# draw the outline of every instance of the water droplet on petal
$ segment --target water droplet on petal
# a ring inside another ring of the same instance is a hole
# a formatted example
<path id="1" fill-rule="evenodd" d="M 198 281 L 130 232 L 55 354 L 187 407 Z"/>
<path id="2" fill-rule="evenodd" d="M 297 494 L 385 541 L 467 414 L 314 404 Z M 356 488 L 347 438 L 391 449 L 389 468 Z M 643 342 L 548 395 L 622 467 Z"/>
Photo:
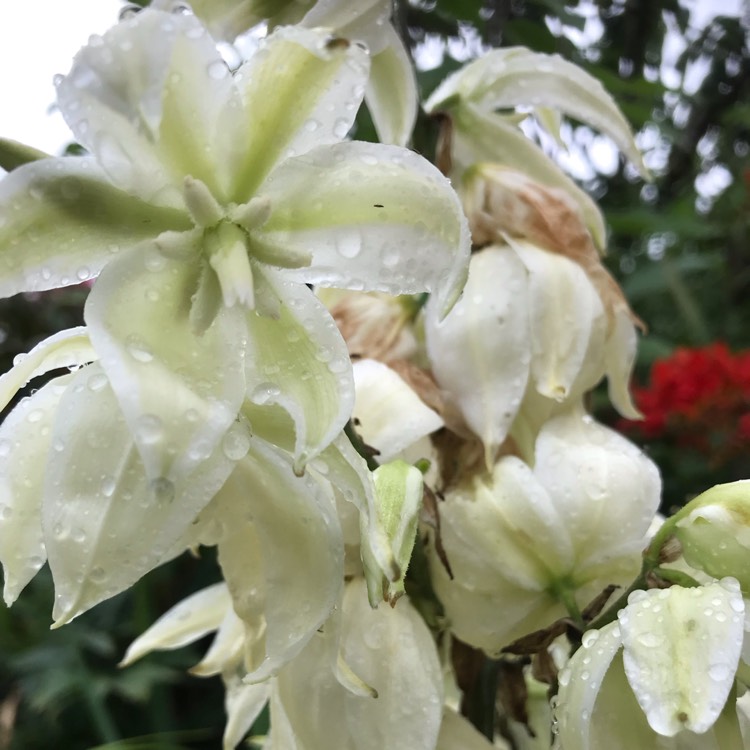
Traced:
<path id="1" fill-rule="evenodd" d="M 136 436 L 143 444 L 153 444 L 159 442 L 163 437 L 163 425 L 161 419 L 157 416 L 153 414 L 143 414 L 136 420 Z"/>
<path id="2" fill-rule="evenodd" d="M 151 489 L 158 502 L 169 502 L 173 500 L 175 493 L 175 488 L 174 483 L 165 477 L 160 477 L 151 481 Z"/>
<path id="3" fill-rule="evenodd" d="M 228 69 L 225 63 L 221 60 L 217 60 L 210 63 L 207 67 L 207 72 L 210 78 L 217 80 L 221 80 L 228 75 Z"/>

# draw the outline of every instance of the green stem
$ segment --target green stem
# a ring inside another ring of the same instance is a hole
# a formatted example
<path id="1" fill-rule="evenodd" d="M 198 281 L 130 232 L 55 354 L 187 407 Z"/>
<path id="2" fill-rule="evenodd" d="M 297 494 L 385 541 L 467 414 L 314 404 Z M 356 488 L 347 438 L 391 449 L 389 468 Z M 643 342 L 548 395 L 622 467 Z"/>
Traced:
<path id="1" fill-rule="evenodd" d="M 574 593 L 575 589 L 566 582 L 562 581 L 557 581 L 551 590 L 552 595 L 565 607 L 570 617 L 579 629 L 583 630 L 585 627 L 585 623 L 580 609 L 575 599 Z"/>
<path id="2" fill-rule="evenodd" d="M 373 455 L 372 450 L 362 439 L 356 431 L 351 420 L 346 425 L 344 429 L 345 434 L 358 454 L 365 460 L 369 470 L 373 471 L 379 467 L 379 463 L 375 459 Z"/>

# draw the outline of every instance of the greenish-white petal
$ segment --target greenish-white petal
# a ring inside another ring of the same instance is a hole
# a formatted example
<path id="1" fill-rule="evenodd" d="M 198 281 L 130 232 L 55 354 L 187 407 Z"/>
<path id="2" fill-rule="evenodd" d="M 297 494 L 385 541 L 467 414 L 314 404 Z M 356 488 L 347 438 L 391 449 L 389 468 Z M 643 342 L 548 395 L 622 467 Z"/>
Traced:
<path id="1" fill-rule="evenodd" d="M 531 354 L 530 373 L 538 392 L 547 397 L 560 402 L 571 395 L 575 381 L 585 362 L 585 356 L 598 322 L 604 322 L 605 312 L 601 299 L 580 265 L 561 255 L 543 250 L 528 242 L 509 238 L 510 243 L 528 271 L 528 301 Z"/>
<path id="2" fill-rule="evenodd" d="M 367 359 L 356 361 L 353 366 L 356 395 L 353 414 L 357 421 L 357 430 L 366 444 L 378 450 L 377 460 L 382 463 L 390 461 L 402 451 L 443 426 L 443 419 L 425 404 L 398 374 L 388 366 L 375 360 Z"/>
<path id="3" fill-rule="evenodd" d="M 521 105 L 554 107 L 608 135 L 646 178 L 648 173 L 634 140 L 631 128 L 615 102 L 599 81 L 581 68 L 557 55 L 537 53 L 522 47 L 513 47 L 491 51 L 465 66 L 444 81 L 426 102 L 427 111 L 439 110 L 444 100 L 456 95 L 486 111 L 511 108 Z"/>
<path id="4" fill-rule="evenodd" d="M 384 30 L 387 42 L 383 49 L 372 57 L 371 70 L 366 92 L 365 99 L 381 142 L 405 147 L 410 140 L 416 119 L 419 101 L 415 74 L 412 61 L 401 39 L 389 23 Z"/>
<path id="5" fill-rule="evenodd" d="M 676 586 L 662 590 L 637 591 L 630 595 L 627 607 L 618 614 L 624 649 L 623 661 L 628 681 L 653 730 L 662 735 L 671 737 L 686 729 L 699 733 L 706 732 L 715 722 L 723 709 L 732 687 L 742 647 L 744 622 L 744 605 L 739 586 L 735 580 L 727 578 L 718 583 L 687 589 Z"/>
<path id="6" fill-rule="evenodd" d="M 66 157 L 44 159 L 22 166 L 0 180 L 0 297 L 27 291 L 39 291 L 78 283 L 95 277 L 113 256 L 165 231 L 186 229 L 189 225 L 186 215 L 172 209 L 153 206 L 112 186 L 92 157 Z"/>
<path id="7" fill-rule="evenodd" d="M 225 694 L 225 709 L 227 716 L 222 741 L 222 750 L 234 750 L 240 743 L 252 726 L 265 706 L 269 699 L 270 683 L 248 684 L 243 682 L 241 676 L 233 673 L 224 676 Z"/>
<path id="8" fill-rule="evenodd" d="M 341 434 L 336 440 L 311 463 L 311 467 L 321 476 L 328 480 L 342 495 L 345 500 L 354 504 L 360 512 L 361 545 L 369 545 L 369 551 L 389 581 L 397 581 L 401 573 L 379 518 L 373 477 L 364 459 L 359 455 L 345 435 Z"/>
<path id="9" fill-rule="evenodd" d="M 365 42 L 371 55 L 379 54 L 388 42 L 389 17 L 392 9 L 389 0 L 360 0 L 353 2 L 346 0 L 306 0 L 313 5 L 303 18 L 301 25 L 311 28 L 318 27 L 329 29 L 345 39 Z"/>
<path id="10" fill-rule="evenodd" d="M 296 744 L 273 744 L 280 748 L 295 747 L 306 750 L 382 750 L 386 748 L 408 748 L 412 750 L 432 750 L 436 743 L 442 716 L 442 677 L 433 638 L 421 617 L 405 596 L 393 608 L 382 606 L 375 611 L 369 607 L 364 581 L 356 579 L 346 585 L 342 606 L 340 649 L 344 659 L 363 680 L 377 691 L 377 697 L 356 695 L 340 685 L 332 672 L 325 633 L 316 635 L 307 648 L 279 674 L 276 686 L 278 706 L 282 713 L 287 733 L 291 732 Z M 276 715 L 272 707 L 272 732 Z"/>
<path id="11" fill-rule="evenodd" d="M 251 628 L 265 622 L 263 662 L 248 664 L 248 680 L 256 683 L 274 674 L 289 660 L 296 656 L 331 612 L 340 593 L 343 571 L 343 542 L 332 496 L 307 475 L 298 478 L 294 473 L 291 458 L 282 451 L 252 438 L 248 445 L 248 453 L 240 462 L 216 498 L 214 511 L 225 526 L 225 535 L 219 543 L 219 559 L 236 613 Z"/>
<path id="12" fill-rule="evenodd" d="M 217 49 L 214 41 L 197 19 L 176 14 L 181 31 L 171 41 L 171 49 L 161 97 L 162 108 L 159 123 L 159 156 L 174 176 L 175 181 L 178 186 L 185 174 L 202 181 L 217 197 L 227 198 L 229 171 L 234 165 L 225 161 L 228 122 L 231 118 L 240 119 L 240 104 L 229 69 Z"/>
<path id="13" fill-rule="evenodd" d="M 601 750 L 591 743 L 592 716 L 604 678 L 622 644 L 619 623 L 611 623 L 600 630 L 590 630 L 584 634 L 581 647 L 558 675 L 559 687 L 557 707 L 555 711 L 559 734 L 559 739 L 562 750 Z M 617 750 L 626 750 L 623 746 Z"/>
<path id="14" fill-rule="evenodd" d="M 354 385 L 347 347 L 330 314 L 308 287 L 285 279 L 271 269 L 266 269 L 257 281 L 269 286 L 273 295 L 280 301 L 279 316 L 277 320 L 254 311 L 247 312 L 248 354 L 245 360 L 245 374 L 247 385 L 247 397 L 251 403 L 260 406 L 278 404 L 291 416 L 295 427 L 295 460 L 299 469 L 335 439 L 350 417 L 354 402 Z"/>
<path id="15" fill-rule="evenodd" d="M 86 328 L 82 326 L 59 332 L 43 340 L 27 353 L 16 356 L 13 367 L 0 377 L 0 409 L 4 409 L 22 387 L 36 377 L 58 368 L 73 368 L 96 360 L 98 356 L 91 345 Z"/>
<path id="16" fill-rule="evenodd" d="M 235 420 L 244 396 L 244 346 L 247 334 L 244 312 L 237 308 L 221 308 L 211 326 L 200 336 L 195 333 L 189 317 L 192 295 L 196 291 L 201 268 L 198 260 L 166 258 L 151 242 L 112 262 L 98 279 L 88 298 L 84 313 L 93 343 L 115 391 L 150 478 L 174 482 L 183 478 L 209 456 L 220 443 Z"/>
<path id="17" fill-rule="evenodd" d="M 45 480 L 42 519 L 46 547 L 56 591 L 53 613 L 56 626 L 62 625 L 96 604 L 126 589 L 167 557 L 176 541 L 186 534 L 193 521 L 225 481 L 235 463 L 220 446 L 194 470 L 173 481 L 148 476 L 131 432 L 104 371 L 98 362 L 76 372 L 60 402 L 55 422 Z"/>
<path id="18" fill-rule="evenodd" d="M 369 60 L 366 50 L 358 44 L 332 38 L 330 31 L 323 29 L 308 29 L 290 26 L 280 28 L 264 40 L 257 52 L 233 75 L 244 104 L 244 119 L 236 118 L 227 137 L 242 136 L 234 145 L 234 169 L 231 196 L 240 205 L 252 196 L 278 163 L 292 156 L 306 153 L 314 146 L 337 143 L 346 136 L 353 123 L 364 95 L 369 69 Z"/>
<path id="19" fill-rule="evenodd" d="M 22 400 L 5 419 L 0 427 L 0 559 L 4 573 L 4 598 L 6 605 L 10 606 L 25 586 L 43 565 L 47 557 L 42 529 L 42 496 L 45 471 L 49 456 L 52 430 L 59 402 L 72 376 L 68 375 L 54 379 L 31 396 Z"/>
<path id="20" fill-rule="evenodd" d="M 659 471 L 653 462 L 634 445 L 614 431 L 597 423 L 589 416 L 575 412 L 551 419 L 542 429 L 536 443 L 536 459 L 534 474 L 555 498 L 557 510 L 562 519 L 562 525 L 573 542 L 580 569 L 625 555 L 632 555 L 637 569 L 638 553 L 660 502 L 661 486 Z"/>
<path id="21" fill-rule="evenodd" d="M 610 400 L 621 415 L 630 419 L 637 419 L 643 417 L 633 402 L 630 392 L 630 379 L 635 363 L 637 351 L 637 333 L 631 317 L 624 305 L 615 310 L 612 331 L 607 339 L 605 351 L 605 362 L 608 380 L 608 391 Z"/>
<path id="22" fill-rule="evenodd" d="M 232 606 L 231 598 L 228 597 L 227 605 L 224 617 L 209 648 L 204 655 L 200 662 L 189 670 L 191 674 L 205 677 L 224 673 L 243 664 L 246 638 L 248 636 L 245 624 L 237 615 Z"/>
<path id="23" fill-rule="evenodd" d="M 606 246 L 606 228 L 603 216 L 595 201 L 558 167 L 556 163 L 545 154 L 540 147 L 519 130 L 514 123 L 503 116 L 486 113 L 474 105 L 466 103 L 454 112 L 452 152 L 453 163 L 460 179 L 463 170 L 478 162 L 493 161 L 523 172 L 533 179 L 547 186 L 561 188 L 575 201 L 581 211 L 587 226 L 598 248 L 603 251 Z"/>
<path id="24" fill-rule="evenodd" d="M 161 204 L 181 206 L 180 183 L 174 180 L 167 155 L 159 141 L 159 129 L 164 108 L 170 106 L 169 88 L 179 83 L 171 76 L 183 74 L 170 68 L 176 47 L 195 46 L 201 57 L 206 32 L 193 15 L 168 13 L 147 9 L 116 24 L 103 37 L 95 36 L 76 55 L 71 71 L 57 86 L 59 107 L 77 140 L 95 156 L 113 183 L 149 201 Z M 209 101 L 214 95 L 204 86 L 190 98 L 193 105 L 201 95 Z M 181 88 L 202 82 L 191 77 Z M 217 81 L 215 91 L 222 85 Z"/>
<path id="25" fill-rule="evenodd" d="M 218 583 L 201 590 L 187 597 L 174 606 L 163 615 L 134 641 L 129 646 L 119 666 L 126 667 L 154 650 L 171 650 L 180 648 L 199 639 L 218 628 L 225 616 L 226 610 L 232 605 L 229 593 L 224 583 Z"/>
<path id="26" fill-rule="evenodd" d="M 358 290 L 376 290 L 397 294 L 431 291 L 436 295 L 440 312 L 445 315 L 459 296 L 466 277 L 470 246 L 468 226 L 459 200 L 446 178 L 425 159 L 402 148 L 377 144 L 348 142 L 316 148 L 304 155 L 287 160 L 274 171 L 260 193 L 273 206 L 268 221 L 251 234 L 251 246 L 257 243 L 269 254 L 309 252 L 313 261 L 309 266 L 283 270 L 286 275 L 303 282 Z"/>
<path id="27" fill-rule="evenodd" d="M 524 265 L 509 247 L 493 246 L 472 256 L 468 281 L 463 296 L 445 320 L 439 323 L 439 312 L 432 303 L 428 304 L 425 325 L 427 349 L 435 376 L 449 401 L 457 407 L 469 427 L 483 441 L 487 466 L 492 466 L 496 450 L 505 439 L 519 407 L 527 385 L 531 352 L 529 340 L 527 274 Z"/>

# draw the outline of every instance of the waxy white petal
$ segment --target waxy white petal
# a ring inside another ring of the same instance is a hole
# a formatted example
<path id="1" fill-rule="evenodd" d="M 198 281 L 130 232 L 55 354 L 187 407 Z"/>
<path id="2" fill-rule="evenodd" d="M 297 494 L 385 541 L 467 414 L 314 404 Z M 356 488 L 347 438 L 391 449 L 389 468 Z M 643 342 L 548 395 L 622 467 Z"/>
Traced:
<path id="1" fill-rule="evenodd" d="M 77 53 L 70 73 L 61 79 L 57 86 L 60 111 L 79 142 L 94 155 L 114 184 L 147 200 L 168 205 L 181 206 L 181 199 L 160 148 L 158 133 L 163 104 L 162 99 L 174 46 L 178 41 L 203 29 L 193 16 L 145 10 L 113 26 L 103 37 L 95 36 Z"/>
<path id="2" fill-rule="evenodd" d="M 253 195 L 276 165 L 289 157 L 305 153 L 315 146 L 337 143 L 345 137 L 352 125 L 364 95 L 369 69 L 369 61 L 365 48 L 347 41 L 332 39 L 330 32 L 324 29 L 306 29 L 299 27 L 283 27 L 267 38 L 256 53 L 233 76 L 244 103 L 244 119 L 234 117 L 236 130 L 225 134 L 235 152 L 231 196 L 238 204 L 245 203 Z"/>
<path id="3" fill-rule="evenodd" d="M 528 271 L 528 302 L 531 355 L 530 373 L 538 393 L 557 401 L 563 401 L 571 395 L 575 381 L 584 364 L 590 340 L 599 328 L 602 347 L 604 343 L 605 313 L 600 297 L 580 265 L 559 254 L 549 252 L 524 241 L 507 238 Z"/>
<path id="4" fill-rule="evenodd" d="M 366 444 L 378 450 L 377 460 L 384 464 L 396 457 L 400 452 L 443 426 L 443 419 L 425 404 L 397 373 L 386 365 L 374 360 L 366 359 L 354 362 L 353 367 L 356 394 L 353 415 L 357 421 L 357 430 Z"/>
<path id="5" fill-rule="evenodd" d="M 283 163 L 271 175 L 260 193 L 271 202 L 272 210 L 269 220 L 251 235 L 251 246 L 258 244 L 268 253 L 309 252 L 313 260 L 309 266 L 284 270 L 285 275 L 297 281 L 341 288 L 384 291 L 393 294 L 434 291 L 440 313 L 446 315 L 460 294 L 466 275 L 466 263 L 470 250 L 468 226 L 456 194 L 437 169 L 416 154 L 392 146 L 353 142 L 320 147 Z"/>
<path id="6" fill-rule="evenodd" d="M 600 746 L 592 743 L 592 718 L 603 681 L 622 644 L 619 623 L 613 622 L 598 631 L 589 631 L 584 634 L 581 646 L 558 676 L 559 686 L 558 702 L 556 711 L 561 749 L 566 750 L 600 750 Z M 625 750 L 625 746 L 616 745 L 617 750 Z M 627 699 L 627 693 L 623 692 L 623 700 Z"/>
<path id="7" fill-rule="evenodd" d="M 130 644 L 119 666 L 124 667 L 129 665 L 154 650 L 171 650 L 180 648 L 199 639 L 219 627 L 232 603 L 225 583 L 217 583 L 188 596 L 170 609 L 134 641 Z"/>
<path id="8" fill-rule="evenodd" d="M 199 663 L 189 670 L 191 674 L 205 677 L 225 673 L 233 669 L 242 667 L 243 663 L 247 638 L 252 637 L 255 633 L 249 633 L 246 625 L 235 612 L 232 605 L 231 598 L 227 592 L 227 605 L 224 618 L 218 628 L 215 638 Z"/>
<path id="9" fill-rule="evenodd" d="M 270 683 L 250 684 L 244 683 L 239 675 L 232 674 L 224 677 L 225 691 L 225 709 L 227 716 L 222 742 L 223 750 L 234 750 L 253 725 L 268 701 L 270 692 Z"/>
<path id="10" fill-rule="evenodd" d="M 343 570 L 343 543 L 332 497 L 308 476 L 294 476 L 291 459 L 281 451 L 251 438 L 247 455 L 241 461 L 214 500 L 217 516 L 224 524 L 226 535 L 219 543 L 219 560 L 231 594 L 235 611 L 251 628 L 265 621 L 264 658 L 261 664 L 249 664 L 248 681 L 261 681 L 274 674 L 289 660 L 296 656 L 331 612 L 340 593 Z"/>
<path id="11" fill-rule="evenodd" d="M 191 472 L 213 452 L 235 420 L 244 396 L 245 386 L 243 366 L 246 326 L 242 311 L 237 308 L 221 308 L 211 326 L 200 336 L 195 334 L 189 318 L 191 296 L 196 289 L 200 266 L 181 259 L 165 258 L 153 244 L 149 243 L 111 262 L 102 273 L 88 298 L 84 312 L 92 340 L 115 391 L 150 478 L 178 481 Z"/>
<path id="12" fill-rule="evenodd" d="M 31 396 L 22 400 L 5 419 L 0 427 L 0 559 L 4 572 L 4 588 L 3 595 L 6 605 L 10 606 L 21 591 L 42 566 L 47 557 L 42 530 L 42 493 L 46 466 L 50 450 L 52 428 L 60 399 L 72 377 L 68 375 L 53 379 Z"/>
<path id="13" fill-rule="evenodd" d="M 377 690 L 377 698 L 355 695 L 339 685 L 330 669 L 326 635 L 316 635 L 304 652 L 279 673 L 277 684 L 277 703 L 272 705 L 272 733 L 276 717 L 275 706 L 281 709 L 287 727 L 297 744 L 280 745 L 272 734 L 275 747 L 296 747 L 300 750 L 382 750 L 386 748 L 408 748 L 412 750 L 431 750 L 435 747 L 442 715 L 442 677 L 433 639 L 424 622 L 407 598 L 401 598 L 394 608 L 382 606 L 373 611 L 369 606 L 364 583 L 360 578 L 346 585 L 342 606 L 340 646 L 343 658 L 362 679 Z"/>
<path id="14" fill-rule="evenodd" d="M 744 605 L 738 583 L 733 579 L 725 579 L 721 582 L 689 589 L 674 586 L 668 589 L 636 592 L 629 598 L 628 606 L 618 614 L 624 649 L 623 661 L 628 680 L 652 728 L 659 734 L 670 737 L 685 729 L 698 733 L 706 732 L 716 721 L 724 706 L 733 684 L 742 646 L 744 623 Z"/>
<path id="15" fill-rule="evenodd" d="M 189 225 L 185 216 L 174 210 L 150 205 L 112 186 L 91 157 L 64 157 L 39 160 L 16 169 L 0 181 L 0 256 L 3 260 L 0 275 L 0 297 L 27 291 L 40 291 L 78 283 L 95 277 L 112 256 L 164 231 L 186 229 Z"/>
<path id="16" fill-rule="evenodd" d="M 525 391 L 529 372 L 529 331 L 526 293 L 527 273 L 523 264 L 509 247 L 489 247 L 471 258 L 469 278 L 462 296 L 449 316 L 439 324 L 437 311 L 432 303 L 428 305 L 425 326 L 427 349 L 435 376 L 449 401 L 456 405 L 468 425 L 484 444 L 487 466 L 492 466 L 496 450 L 506 438 Z"/>
<path id="17" fill-rule="evenodd" d="M 345 38 L 365 42 L 372 56 L 378 54 L 387 43 L 388 20 L 391 13 L 391 5 L 389 0 L 359 0 L 353 3 L 348 0 L 314 0 L 312 8 L 305 14 L 301 24 L 309 28 L 320 27 L 335 30 L 337 34 Z"/>
<path id="18" fill-rule="evenodd" d="M 605 346 L 605 362 L 608 381 L 608 391 L 610 400 L 620 414 L 629 419 L 640 419 L 642 416 L 633 402 L 630 392 L 629 383 L 635 363 L 637 348 L 637 335 L 631 316 L 624 305 L 615 311 L 613 325 Z"/>
<path id="19" fill-rule="evenodd" d="M 625 555 L 632 555 L 637 569 L 638 553 L 660 502 L 661 482 L 657 467 L 637 447 L 615 432 L 595 422 L 591 417 L 575 412 L 552 419 L 543 428 L 537 440 L 534 474 L 555 498 L 557 511 L 563 519 L 562 526 L 573 542 L 580 570 Z"/>
<path id="20" fill-rule="evenodd" d="M 446 79 L 430 97 L 425 106 L 428 111 L 439 110 L 442 102 L 456 94 L 486 111 L 505 109 L 522 105 L 554 107 L 610 136 L 620 149 L 647 178 L 648 173 L 633 139 L 632 130 L 613 99 L 598 80 L 579 67 L 559 56 L 537 53 L 522 47 L 512 47 L 492 51 L 467 65 Z"/>
<path id="21" fill-rule="evenodd" d="M 247 313 L 248 351 L 245 361 L 247 389 L 247 398 L 254 404 L 261 406 L 277 404 L 291 415 L 295 428 L 295 460 L 299 469 L 334 440 L 349 419 L 354 401 L 354 384 L 346 345 L 329 313 L 306 286 L 288 281 L 270 269 L 265 269 L 261 283 L 269 285 L 272 294 L 279 300 L 279 317 L 275 319 L 252 312 Z"/>
<path id="22" fill-rule="evenodd" d="M 401 39 L 393 27 L 389 25 L 384 29 L 387 41 L 386 46 L 372 57 L 371 69 L 365 99 L 379 137 L 382 143 L 406 146 L 410 139 L 416 119 L 419 101 L 414 67 Z"/>
<path id="23" fill-rule="evenodd" d="M 99 357 L 92 347 L 85 327 L 77 327 L 59 332 L 43 340 L 27 353 L 16 357 L 12 368 L 0 377 L 0 410 L 4 409 L 22 387 L 36 377 L 58 368 L 75 367 L 94 361 Z"/>
<path id="24" fill-rule="evenodd" d="M 52 446 L 45 479 L 42 518 L 46 546 L 56 592 L 53 614 L 56 626 L 62 625 L 96 604 L 124 590 L 175 552 L 172 547 L 189 529 L 193 521 L 225 481 L 235 463 L 219 446 L 195 470 L 173 481 L 161 477 L 155 480 L 147 475 L 132 435 L 102 367 L 95 363 L 76 372 L 61 400 L 52 435 Z"/>

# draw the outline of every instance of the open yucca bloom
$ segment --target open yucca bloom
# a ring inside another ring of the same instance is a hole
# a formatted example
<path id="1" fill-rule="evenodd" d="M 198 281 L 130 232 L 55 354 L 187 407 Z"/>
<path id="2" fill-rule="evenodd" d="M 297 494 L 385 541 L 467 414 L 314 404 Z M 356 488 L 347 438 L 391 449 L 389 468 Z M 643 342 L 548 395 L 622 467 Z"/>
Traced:
<path id="1" fill-rule="evenodd" d="M 386 1 L 223 2 L 155 3 L 89 41 L 57 83 L 58 105 L 86 155 L 50 157 L 15 143 L 0 142 L 0 156 L 16 167 L 0 183 L 0 290 L 5 296 L 92 281 L 81 327 L 59 332 L 36 345 L 0 379 L 0 397 L 6 405 L 27 382 L 54 375 L 14 407 L 0 428 L 0 553 L 9 605 L 48 560 L 55 583 L 54 625 L 61 626 L 184 551 L 216 547 L 216 582 L 176 604 L 131 644 L 123 664 L 217 633 L 194 674 L 222 677 L 226 690 L 225 749 L 239 746 L 263 711 L 270 715 L 270 731 L 254 740 L 268 750 L 565 750 L 606 747 L 750 747 L 743 690 L 750 681 L 747 628 L 747 482 L 717 487 L 660 522 L 661 478 L 648 456 L 587 413 L 588 393 L 607 376 L 611 403 L 625 416 L 638 417 L 628 392 L 640 322 L 600 258 L 607 244 L 604 220 L 594 201 L 519 129 L 523 105 L 552 132 L 566 114 L 605 132 L 645 176 L 629 125 L 600 84 L 568 62 L 521 48 L 490 51 L 447 78 L 425 102 L 439 136 L 436 166 L 407 148 L 418 108 L 414 71 Z M 229 42 L 252 27 L 262 42 L 231 71 L 210 35 Z M 382 144 L 348 140 L 364 99 Z"/>

